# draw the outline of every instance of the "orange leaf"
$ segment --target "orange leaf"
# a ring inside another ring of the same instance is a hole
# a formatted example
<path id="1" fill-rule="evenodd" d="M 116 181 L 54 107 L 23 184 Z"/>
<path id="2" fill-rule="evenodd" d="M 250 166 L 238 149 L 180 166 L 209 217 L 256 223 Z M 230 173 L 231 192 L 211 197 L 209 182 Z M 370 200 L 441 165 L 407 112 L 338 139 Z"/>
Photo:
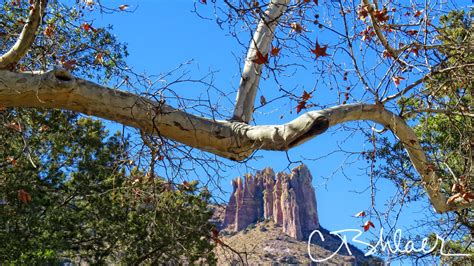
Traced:
<path id="1" fill-rule="evenodd" d="M 271 55 L 274 56 L 278 56 L 279 52 L 280 52 L 281 48 L 276 47 L 272 47 L 271 51 Z"/>
<path id="2" fill-rule="evenodd" d="M 365 222 L 364 226 L 363 224 L 364 231 L 368 231 L 370 228 L 371 227 L 375 228 L 374 224 L 369 220 L 366 222 Z"/>
<path id="3" fill-rule="evenodd" d="M 366 215 L 365 211 L 360 211 L 362 212 L 358 212 L 356 215 L 355 213 L 355 217 L 365 217 Z"/>
<path id="4" fill-rule="evenodd" d="M 316 45 L 315 49 L 311 49 L 311 52 L 315 54 L 316 55 L 316 59 L 320 56 L 330 56 L 326 52 L 328 45 L 326 45 L 320 46 L 318 42 L 319 41 L 316 41 Z"/>
<path id="5" fill-rule="evenodd" d="M 91 31 L 96 32 L 97 30 L 89 24 L 88 23 L 84 23 L 80 26 L 86 31 Z"/>
<path id="6" fill-rule="evenodd" d="M 255 64 L 259 65 L 263 64 L 268 63 L 268 53 L 264 55 L 263 56 L 261 52 L 257 50 L 256 54 L 257 58 L 253 59 L 252 62 L 257 63 Z"/>

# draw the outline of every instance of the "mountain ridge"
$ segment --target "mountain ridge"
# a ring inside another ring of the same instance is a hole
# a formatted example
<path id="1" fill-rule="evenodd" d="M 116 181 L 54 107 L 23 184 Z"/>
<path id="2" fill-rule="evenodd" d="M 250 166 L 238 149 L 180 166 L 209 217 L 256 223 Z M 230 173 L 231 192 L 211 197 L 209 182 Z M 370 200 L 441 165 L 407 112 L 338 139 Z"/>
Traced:
<path id="1" fill-rule="evenodd" d="M 216 253 L 220 264 L 238 264 L 242 262 L 252 264 L 273 264 L 277 263 L 292 264 L 316 264 L 311 259 L 310 254 L 315 258 L 327 258 L 341 246 L 341 240 L 319 224 L 315 191 L 312 185 L 312 175 L 304 164 L 292 169 L 290 173 L 276 173 L 269 167 L 257 172 L 253 175 L 247 174 L 242 178 L 238 177 L 232 181 L 233 190 L 227 204 L 213 206 L 214 214 L 212 221 L 220 231 L 219 235 L 225 245 L 216 247 Z M 341 248 L 338 253 L 330 259 L 317 265 L 384 265 L 382 260 L 373 256 L 366 257 L 363 251 L 348 243 L 352 256 L 345 248 Z M 312 237 L 308 252 L 308 236 L 315 230 L 319 230 L 324 238 L 325 242 L 318 237 Z M 229 252 L 230 247 L 234 252 Z"/>

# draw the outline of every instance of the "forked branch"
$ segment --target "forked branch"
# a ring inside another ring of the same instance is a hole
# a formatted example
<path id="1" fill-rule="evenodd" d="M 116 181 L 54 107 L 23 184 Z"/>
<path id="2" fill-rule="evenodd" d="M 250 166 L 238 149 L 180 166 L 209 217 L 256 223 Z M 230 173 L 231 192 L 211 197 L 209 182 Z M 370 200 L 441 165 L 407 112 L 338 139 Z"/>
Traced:
<path id="1" fill-rule="evenodd" d="M 271 43 L 273 39 L 275 29 L 281 17 L 285 12 L 290 1 L 288 0 L 272 0 L 268 6 L 267 10 L 264 12 L 256 30 L 251 40 L 241 77 L 233 116 L 233 120 L 247 123 L 251 121 L 254 109 L 254 104 L 262 70 L 263 64 L 254 62 L 258 57 L 257 53 L 264 57 L 268 57 Z"/>
<path id="2" fill-rule="evenodd" d="M 342 105 L 322 110 L 308 112 L 285 124 L 277 125 L 252 126 L 241 122 L 209 119 L 184 112 L 160 102 L 156 102 L 132 93 L 111 89 L 73 76 L 67 71 L 57 70 L 41 74 L 21 73 L 0 70 L 0 105 L 6 107 L 43 107 L 70 110 L 103 118 L 137 128 L 151 134 L 159 135 L 226 158 L 239 161 L 246 159 L 257 150 L 287 150 L 299 145 L 326 131 L 329 127 L 346 122 L 360 120 L 369 120 L 380 124 L 391 130 L 403 144 L 415 168 L 422 177 L 423 184 L 436 211 L 440 213 L 459 208 L 474 207 L 473 202 L 469 203 L 459 200 L 448 204 L 445 195 L 441 191 L 437 175 L 433 167 L 428 161 L 413 130 L 398 116 L 387 110 L 381 105 L 360 104 Z"/>
<path id="3" fill-rule="evenodd" d="M 31 7 L 28 20 L 24 26 L 19 36 L 14 44 L 4 55 L 0 56 L 0 69 L 13 69 L 16 65 L 26 54 L 35 40 L 37 31 L 41 23 L 42 17 L 45 11 L 47 3 L 47 0 L 35 0 Z"/>

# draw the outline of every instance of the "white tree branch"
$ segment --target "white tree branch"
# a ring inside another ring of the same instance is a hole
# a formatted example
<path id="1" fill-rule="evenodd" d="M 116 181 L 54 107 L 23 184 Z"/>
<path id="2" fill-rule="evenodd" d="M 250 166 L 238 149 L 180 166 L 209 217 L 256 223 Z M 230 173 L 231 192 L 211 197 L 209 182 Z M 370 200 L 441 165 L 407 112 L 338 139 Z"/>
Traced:
<path id="1" fill-rule="evenodd" d="M 263 64 L 254 63 L 253 60 L 257 58 L 257 52 L 260 52 L 262 56 L 269 55 L 270 45 L 273 39 L 275 29 L 281 17 L 285 12 L 290 1 L 288 0 L 271 0 L 266 11 L 264 12 L 256 30 L 251 40 L 240 82 L 233 116 L 233 120 L 247 123 L 251 121 L 254 109 L 254 104 L 262 70 Z"/>
<path id="2" fill-rule="evenodd" d="M 440 213 L 459 208 L 474 207 L 474 202 L 470 203 L 460 200 L 448 204 L 445 195 L 441 192 L 438 178 L 433 168 L 428 161 L 412 129 L 399 117 L 386 109 L 381 105 L 357 104 L 338 106 L 318 111 L 308 112 L 288 123 L 281 125 L 252 126 L 245 123 L 219 120 L 213 120 L 187 113 L 162 103 L 153 101 L 131 93 L 112 89 L 72 76 L 68 71 L 56 70 L 41 74 L 25 73 L 16 73 L 0 69 L 0 105 L 4 107 L 41 107 L 71 110 L 107 119 L 140 129 L 150 134 L 156 134 L 217 155 L 234 160 L 244 160 L 257 150 L 288 150 L 326 131 L 328 127 L 349 121 L 362 120 L 370 120 L 383 125 L 394 133 L 404 145 L 415 168 L 421 176 L 424 185 L 435 210 Z"/>
<path id="3" fill-rule="evenodd" d="M 0 56 L 0 69 L 13 69 L 18 62 L 22 59 L 30 48 L 34 41 L 36 37 L 36 33 L 38 29 L 41 24 L 41 20 L 47 4 L 47 0 L 35 0 L 31 7 L 31 10 L 29 14 L 29 17 L 14 45 L 4 55 Z"/>

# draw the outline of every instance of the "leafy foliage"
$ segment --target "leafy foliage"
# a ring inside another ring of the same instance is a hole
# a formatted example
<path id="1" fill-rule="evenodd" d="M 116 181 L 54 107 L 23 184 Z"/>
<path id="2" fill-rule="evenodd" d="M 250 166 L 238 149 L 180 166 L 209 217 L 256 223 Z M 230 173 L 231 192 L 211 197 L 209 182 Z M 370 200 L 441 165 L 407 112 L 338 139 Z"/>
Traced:
<path id="1" fill-rule="evenodd" d="M 1 125 L 0 140 L 3 144 L 0 150 L 0 202 L 0 262 L 25 264 L 50 263 L 69 260 L 75 262 L 77 258 L 92 263 L 99 263 L 123 261 L 127 263 L 176 261 L 185 259 L 195 261 L 202 257 L 212 264 L 213 258 L 210 234 L 212 226 L 208 221 L 211 215 L 207 205 L 210 194 L 205 190 L 199 190 L 196 182 L 188 182 L 185 187 L 170 184 L 159 178 L 151 178 L 136 168 L 127 155 L 128 141 L 118 133 L 110 136 L 100 121 L 63 111 L 48 111 L 9 109 L 0 114 Z M 22 126 L 16 128 L 8 127 L 13 124 Z M 28 195 L 29 200 L 24 200 L 22 195 Z"/>

